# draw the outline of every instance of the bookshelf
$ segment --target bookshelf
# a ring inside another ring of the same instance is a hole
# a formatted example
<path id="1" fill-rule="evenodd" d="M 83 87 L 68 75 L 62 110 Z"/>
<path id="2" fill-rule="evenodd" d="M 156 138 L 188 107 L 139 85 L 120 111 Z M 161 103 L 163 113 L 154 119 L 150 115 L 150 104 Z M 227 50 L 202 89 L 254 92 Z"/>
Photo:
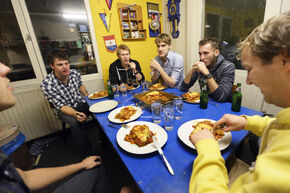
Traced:
<path id="1" fill-rule="evenodd" d="M 145 40 L 146 38 L 146 29 L 144 29 L 143 24 L 142 14 L 142 10 L 141 6 L 135 5 L 131 7 L 127 7 L 130 5 L 128 4 L 118 3 L 117 6 L 118 11 L 119 15 L 120 26 L 121 34 L 123 40 Z"/>

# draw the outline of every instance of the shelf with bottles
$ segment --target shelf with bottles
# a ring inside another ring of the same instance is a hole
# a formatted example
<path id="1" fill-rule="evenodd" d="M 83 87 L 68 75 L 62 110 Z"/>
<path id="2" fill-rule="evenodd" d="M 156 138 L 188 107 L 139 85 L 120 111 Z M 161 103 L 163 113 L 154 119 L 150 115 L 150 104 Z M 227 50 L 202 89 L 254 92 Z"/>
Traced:
<path id="1" fill-rule="evenodd" d="M 117 7 L 119 14 L 120 28 L 123 41 L 124 40 L 144 40 L 146 37 L 146 29 L 143 28 L 142 7 L 137 5 L 131 6 L 127 4 L 121 3 L 117 3 Z"/>

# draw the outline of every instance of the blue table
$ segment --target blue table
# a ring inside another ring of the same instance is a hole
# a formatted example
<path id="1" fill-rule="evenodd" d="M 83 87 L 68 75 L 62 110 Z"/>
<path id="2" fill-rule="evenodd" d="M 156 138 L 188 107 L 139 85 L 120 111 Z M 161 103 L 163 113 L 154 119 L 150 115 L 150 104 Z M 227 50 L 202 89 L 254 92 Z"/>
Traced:
<path id="1" fill-rule="evenodd" d="M 174 120 L 174 127 L 172 131 L 167 131 L 168 137 L 168 141 L 162 148 L 166 156 L 174 171 L 175 175 L 171 176 L 166 167 L 162 159 L 159 155 L 157 151 L 153 153 L 144 155 L 137 155 L 129 153 L 119 147 L 116 140 L 116 136 L 118 129 L 110 127 L 107 124 L 113 124 L 108 121 L 108 116 L 109 112 L 104 113 L 94 114 L 101 126 L 107 136 L 136 182 L 144 193 L 158 193 L 162 192 L 171 193 L 181 193 L 188 192 L 189 181 L 192 171 L 193 162 L 197 155 L 196 151 L 185 145 L 178 137 L 177 132 L 179 127 L 184 123 L 191 120 L 204 118 L 218 120 L 225 114 L 228 113 L 239 115 L 261 115 L 262 113 L 257 111 L 242 107 L 240 112 L 236 113 L 231 111 L 231 103 L 219 103 L 213 102 L 219 106 L 209 103 L 207 109 L 200 109 L 198 104 L 192 104 L 184 103 L 184 109 L 183 118 L 180 120 Z M 247 131 L 242 130 L 237 132 L 232 132 L 232 144 L 222 152 L 223 157 L 226 161 L 230 154 L 234 152 L 237 147 L 247 134 Z M 134 103 L 131 94 L 128 93 L 127 97 L 120 96 L 122 102 L 118 107 Z M 171 89 L 169 88 L 163 91 L 170 93 L 174 93 L 180 96 L 182 93 L 177 89 Z M 86 98 L 87 102 L 90 106 L 104 99 L 96 100 L 91 100 Z M 148 121 L 152 122 L 152 118 L 144 118 L 140 117 L 137 121 Z M 151 112 L 146 109 L 143 114 L 143 116 L 150 116 Z M 142 92 L 140 87 L 136 92 Z M 163 127 L 163 121 L 159 125 Z"/>

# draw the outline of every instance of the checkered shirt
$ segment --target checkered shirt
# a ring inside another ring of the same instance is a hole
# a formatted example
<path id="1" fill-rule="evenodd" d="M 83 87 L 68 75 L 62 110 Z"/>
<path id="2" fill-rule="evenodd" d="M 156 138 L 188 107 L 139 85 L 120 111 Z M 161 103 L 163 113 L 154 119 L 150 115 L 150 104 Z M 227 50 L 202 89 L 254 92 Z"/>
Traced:
<path id="1" fill-rule="evenodd" d="M 63 83 L 58 79 L 56 77 L 53 72 L 47 75 L 46 79 L 43 80 L 40 86 L 47 100 L 54 105 L 54 107 L 58 110 L 64 106 L 76 107 L 79 102 L 85 103 L 85 99 L 82 96 L 79 90 L 79 88 L 82 84 L 80 73 L 73 69 L 71 69 L 70 72 L 68 80 L 68 84 L 66 85 Z"/>

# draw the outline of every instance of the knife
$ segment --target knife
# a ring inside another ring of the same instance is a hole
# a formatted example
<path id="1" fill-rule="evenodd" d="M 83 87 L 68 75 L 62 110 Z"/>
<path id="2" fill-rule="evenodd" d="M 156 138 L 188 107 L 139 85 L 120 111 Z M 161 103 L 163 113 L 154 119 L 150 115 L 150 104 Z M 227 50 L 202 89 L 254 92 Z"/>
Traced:
<path id="1" fill-rule="evenodd" d="M 174 172 L 171 166 L 165 156 L 162 150 L 159 146 L 159 145 L 155 136 L 153 136 L 153 143 L 156 148 L 161 156 L 162 156 L 165 163 L 171 175 L 174 175 Z"/>

